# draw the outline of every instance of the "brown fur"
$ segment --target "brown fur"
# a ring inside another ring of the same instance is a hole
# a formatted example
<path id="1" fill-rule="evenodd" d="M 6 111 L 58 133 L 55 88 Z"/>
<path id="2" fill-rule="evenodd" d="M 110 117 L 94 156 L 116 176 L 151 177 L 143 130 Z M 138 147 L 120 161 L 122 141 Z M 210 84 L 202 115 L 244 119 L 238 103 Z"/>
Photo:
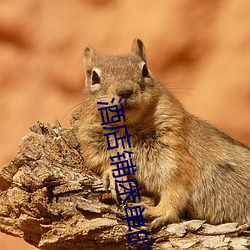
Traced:
<path id="1" fill-rule="evenodd" d="M 99 174 L 104 175 L 104 182 L 106 186 L 110 183 L 111 192 L 115 198 L 116 194 L 115 183 L 111 173 L 110 156 L 116 155 L 117 150 L 107 150 L 106 132 L 101 125 L 101 116 L 96 102 L 110 102 L 113 97 L 117 99 L 132 90 L 132 94 L 123 100 L 127 128 L 130 134 L 131 149 L 126 149 L 133 152 L 133 162 L 137 165 L 136 179 L 147 190 L 159 198 L 159 203 L 154 207 L 143 204 L 146 209 L 144 214 L 154 219 L 151 225 L 154 228 L 161 226 L 168 222 L 178 221 L 185 212 L 190 218 L 199 219 L 204 219 L 208 222 L 216 224 L 226 222 L 250 223 L 250 149 L 241 143 L 236 141 L 214 127 L 188 113 L 177 99 L 160 83 L 155 79 L 149 71 L 149 77 L 142 77 L 142 67 L 146 60 L 144 45 L 140 40 L 134 39 L 132 47 L 131 55 L 102 58 L 98 57 L 90 46 L 84 50 L 84 59 L 86 74 L 86 84 L 84 97 L 82 118 L 79 130 L 79 137 L 82 147 L 82 153 L 87 166 Z M 100 83 L 92 85 L 91 75 L 93 70 L 97 72 L 100 78 Z M 123 132 L 115 130 L 118 135 Z M 119 148 L 120 152 L 124 150 Z"/>

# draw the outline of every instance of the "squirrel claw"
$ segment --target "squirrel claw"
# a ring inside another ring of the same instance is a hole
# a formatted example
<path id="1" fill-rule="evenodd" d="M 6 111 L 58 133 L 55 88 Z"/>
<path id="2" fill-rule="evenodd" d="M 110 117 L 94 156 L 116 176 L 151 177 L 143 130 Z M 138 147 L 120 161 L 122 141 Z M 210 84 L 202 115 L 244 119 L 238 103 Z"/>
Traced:
<path id="1" fill-rule="evenodd" d="M 157 218 L 152 221 L 148 226 L 148 230 L 152 232 L 152 231 L 156 231 L 160 230 L 163 226 L 167 224 L 168 220 L 166 216 L 161 216 Z"/>
<path id="2" fill-rule="evenodd" d="M 109 173 L 107 172 L 105 172 L 102 178 L 103 185 L 104 189 L 108 192 L 110 184 L 110 182 Z"/>
<path id="3" fill-rule="evenodd" d="M 126 195 L 122 193 L 124 193 L 124 188 L 129 188 L 129 186 L 127 182 L 126 184 L 127 176 L 117 177 L 115 178 L 113 175 L 112 170 L 108 169 L 103 175 L 102 182 L 103 180 L 103 185 L 106 191 L 110 190 L 113 198 L 116 201 L 117 205 L 120 205 L 120 200 L 124 200 L 126 199 Z M 116 182 L 116 178 L 119 181 L 121 181 L 122 185 Z M 118 197 L 118 195 L 119 196 L 119 200 Z M 123 195 L 119 195 L 120 194 L 121 194 Z"/>
<path id="4" fill-rule="evenodd" d="M 108 190 L 110 189 L 112 197 L 115 201 L 118 206 L 119 204 L 119 203 L 117 195 L 116 186 L 117 186 L 115 182 L 115 180 L 112 174 L 112 172 L 113 171 L 109 170 L 105 172 L 102 178 L 103 184 L 104 187 L 106 191 L 110 191 Z"/>

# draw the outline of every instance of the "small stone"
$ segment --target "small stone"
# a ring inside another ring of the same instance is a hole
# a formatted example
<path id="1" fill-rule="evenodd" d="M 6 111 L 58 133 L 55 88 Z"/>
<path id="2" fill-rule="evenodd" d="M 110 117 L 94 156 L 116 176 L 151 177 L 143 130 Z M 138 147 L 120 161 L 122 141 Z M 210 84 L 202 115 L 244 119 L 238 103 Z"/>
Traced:
<path id="1" fill-rule="evenodd" d="M 233 249 L 242 250 L 249 249 L 250 245 L 248 244 L 248 240 L 243 238 L 232 238 L 230 239 L 231 243 L 230 241 L 230 245 Z"/>
<path id="2" fill-rule="evenodd" d="M 202 230 L 202 234 L 207 235 L 211 235 L 224 234 L 237 232 L 237 229 L 238 223 L 224 223 L 226 224 L 214 225 L 205 224 L 203 225 L 204 229 Z"/>
<path id="3" fill-rule="evenodd" d="M 221 236 L 204 236 L 203 241 L 202 239 L 202 243 L 204 247 L 213 248 L 223 247 L 228 246 L 228 241 L 229 241 L 227 238 L 226 240 L 224 235 L 219 235 Z"/>
<path id="4" fill-rule="evenodd" d="M 187 221 L 183 223 L 186 225 L 189 232 L 194 232 L 201 228 L 202 226 L 205 222 L 204 220 L 190 220 L 192 221 Z"/>
<path id="5" fill-rule="evenodd" d="M 194 238 L 180 239 L 176 239 L 174 238 L 170 239 L 171 244 L 175 247 L 178 247 L 178 249 L 187 249 L 193 246 L 199 242 L 199 240 L 193 237 Z"/>
<path id="6" fill-rule="evenodd" d="M 187 226 L 183 223 L 175 223 L 168 225 L 166 229 L 167 232 L 171 234 L 173 234 L 179 237 L 183 237 L 186 234 L 187 230 Z"/>

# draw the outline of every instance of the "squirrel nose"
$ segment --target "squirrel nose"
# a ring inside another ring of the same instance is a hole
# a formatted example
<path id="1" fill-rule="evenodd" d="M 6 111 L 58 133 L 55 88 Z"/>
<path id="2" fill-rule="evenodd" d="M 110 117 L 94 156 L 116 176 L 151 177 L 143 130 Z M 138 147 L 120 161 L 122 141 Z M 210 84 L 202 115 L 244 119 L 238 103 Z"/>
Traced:
<path id="1" fill-rule="evenodd" d="M 119 82 L 118 80 L 115 86 L 117 87 L 115 87 L 116 93 L 119 97 L 126 99 L 130 98 L 133 94 L 134 87 L 134 83 L 132 81 L 128 80 L 120 80 Z"/>
<path id="2" fill-rule="evenodd" d="M 133 89 L 119 89 L 121 90 L 117 90 L 116 92 L 118 96 L 122 98 L 127 99 L 132 96 L 133 92 Z"/>

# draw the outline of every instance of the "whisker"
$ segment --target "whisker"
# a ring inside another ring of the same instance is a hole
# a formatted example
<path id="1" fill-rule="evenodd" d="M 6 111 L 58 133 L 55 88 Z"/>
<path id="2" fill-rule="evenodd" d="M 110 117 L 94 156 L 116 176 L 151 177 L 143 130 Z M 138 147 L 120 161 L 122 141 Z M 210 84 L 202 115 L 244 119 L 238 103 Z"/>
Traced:
<path id="1" fill-rule="evenodd" d="M 75 110 L 83 104 L 83 102 L 81 102 L 77 104 L 70 108 L 63 117 L 62 120 L 65 120 L 66 118 L 69 114 L 70 112 L 71 114 L 73 110 Z"/>

